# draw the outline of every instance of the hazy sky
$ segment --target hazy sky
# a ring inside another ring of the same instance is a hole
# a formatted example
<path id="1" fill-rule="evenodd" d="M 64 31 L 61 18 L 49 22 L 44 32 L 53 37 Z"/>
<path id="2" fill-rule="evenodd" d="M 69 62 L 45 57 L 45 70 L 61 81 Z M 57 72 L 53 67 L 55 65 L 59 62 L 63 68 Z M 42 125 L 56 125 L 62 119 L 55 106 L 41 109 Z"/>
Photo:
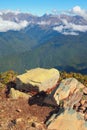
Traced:
<path id="1" fill-rule="evenodd" d="M 0 0 L 0 10 L 5 10 L 9 9 L 14 10 L 19 10 L 32 13 L 32 14 L 39 15 L 43 15 L 45 13 L 50 13 L 53 12 L 51 11 L 56 12 L 56 10 L 60 12 L 64 10 L 64 11 L 67 10 L 72 9 L 73 7 L 78 5 L 79 6 L 84 9 L 87 9 L 87 0 Z"/>

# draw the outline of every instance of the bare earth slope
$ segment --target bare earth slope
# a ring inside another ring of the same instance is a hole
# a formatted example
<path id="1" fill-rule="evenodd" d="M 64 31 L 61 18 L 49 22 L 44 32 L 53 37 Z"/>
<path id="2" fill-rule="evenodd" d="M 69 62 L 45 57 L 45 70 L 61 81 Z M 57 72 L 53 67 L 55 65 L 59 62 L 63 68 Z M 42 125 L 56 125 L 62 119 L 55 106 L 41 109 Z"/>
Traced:
<path id="1" fill-rule="evenodd" d="M 46 107 L 45 106 L 43 107 L 35 105 L 29 106 L 31 105 L 29 105 L 27 100 L 22 98 L 14 100 L 10 98 L 6 98 L 5 93 L 5 89 L 0 92 L 0 130 L 40 130 L 44 129 L 44 130 L 46 129 L 44 125 L 44 122 L 50 111 L 52 111 L 52 108 Z"/>

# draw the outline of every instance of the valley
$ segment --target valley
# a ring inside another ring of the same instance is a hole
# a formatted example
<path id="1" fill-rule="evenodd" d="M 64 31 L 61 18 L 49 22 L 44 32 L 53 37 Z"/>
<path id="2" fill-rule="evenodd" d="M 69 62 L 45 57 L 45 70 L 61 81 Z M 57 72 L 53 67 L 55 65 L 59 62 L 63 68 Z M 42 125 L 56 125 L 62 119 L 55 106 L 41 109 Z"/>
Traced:
<path id="1" fill-rule="evenodd" d="M 0 32 L 0 72 L 3 72 L 9 70 L 13 70 L 19 73 L 21 73 L 28 69 L 39 67 L 49 68 L 53 67 L 59 69 L 63 71 L 72 72 L 70 71 L 78 72 L 83 74 L 87 74 L 87 32 L 79 29 L 79 28 L 86 27 L 87 23 L 87 22 L 83 17 L 79 16 L 59 15 L 61 16 L 56 15 L 46 14 L 40 17 L 31 15 L 29 14 L 23 14 L 13 15 L 15 14 L 8 12 L 10 13 L 5 14 L 4 16 L 2 15 L 3 20 L 8 20 L 15 23 L 20 24 L 21 19 L 22 20 L 26 20 L 29 24 L 25 27 L 19 30 L 9 30 L 5 32 Z M 69 28 L 67 24 L 67 23 L 71 25 L 72 23 L 72 29 L 71 27 Z M 77 30 L 74 30 L 73 26 L 75 26 L 76 26 Z M 19 19 L 16 22 L 15 19 Z"/>

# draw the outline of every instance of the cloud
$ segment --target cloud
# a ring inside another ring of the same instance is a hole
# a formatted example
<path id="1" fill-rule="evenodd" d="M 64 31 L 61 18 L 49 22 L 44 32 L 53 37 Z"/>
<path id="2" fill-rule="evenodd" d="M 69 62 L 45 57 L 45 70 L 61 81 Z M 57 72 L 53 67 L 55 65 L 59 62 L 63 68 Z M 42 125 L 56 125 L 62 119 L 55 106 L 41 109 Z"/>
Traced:
<path id="1" fill-rule="evenodd" d="M 27 25 L 28 27 L 28 22 L 26 21 L 22 21 L 18 23 L 10 21 L 4 20 L 1 18 L 0 19 L 0 32 L 5 32 L 9 30 L 12 30 L 17 31 L 15 30 L 19 31 L 21 29 L 26 27 Z"/>
<path id="2" fill-rule="evenodd" d="M 22 13 L 21 12 L 19 9 L 17 10 L 0 10 L 0 15 L 11 13 L 13 13 L 15 15 Z"/>
<path id="3" fill-rule="evenodd" d="M 69 22 L 65 19 L 60 20 L 62 21 L 63 25 L 57 26 L 52 29 L 55 30 L 65 35 L 79 35 L 78 31 L 79 32 L 86 32 L 87 30 L 87 25 L 79 25 Z"/>
<path id="4" fill-rule="evenodd" d="M 71 31 L 73 32 L 64 32 L 61 34 L 68 35 L 78 35 L 78 33 Z"/>
<path id="5" fill-rule="evenodd" d="M 73 7 L 73 8 L 70 12 L 77 15 L 82 16 L 86 21 L 87 19 L 87 10 L 81 9 L 81 7 L 80 6 L 77 6 Z"/>
<path id="6" fill-rule="evenodd" d="M 63 19 L 61 18 L 62 25 L 57 26 L 53 28 L 55 30 L 65 35 L 79 35 L 79 32 L 86 32 L 87 30 L 87 25 L 85 25 L 87 24 L 83 25 L 72 23 L 72 20 L 71 22 L 69 21 L 68 23 L 68 19 L 63 18 L 65 19 Z M 75 7 L 72 8 L 74 9 L 69 10 L 69 14 L 70 16 L 74 15 L 78 15 L 82 17 L 87 21 L 87 11 L 83 9 L 79 6 L 75 6 Z"/>
<path id="7" fill-rule="evenodd" d="M 81 6 L 75 6 L 74 8 L 73 6 L 72 12 L 75 13 L 79 13 L 79 14 L 83 12 L 85 12 L 79 7 Z"/>
<path id="8" fill-rule="evenodd" d="M 55 15 L 53 15 L 49 16 L 53 18 L 54 17 L 60 18 L 58 19 L 61 21 L 61 25 L 58 25 L 58 21 L 56 21 L 56 24 L 54 21 L 53 25 L 53 27 L 54 25 L 53 30 L 55 30 L 65 35 L 79 35 L 79 32 L 86 32 L 87 30 L 87 26 L 86 24 L 82 25 L 81 25 L 79 21 L 79 24 L 75 24 L 75 21 L 74 24 L 71 20 L 70 18 L 69 20 L 69 16 L 72 17 L 72 15 L 77 15 L 82 16 L 85 20 L 86 22 L 87 18 L 87 11 L 83 9 L 82 10 L 80 6 L 75 6 L 74 8 L 69 11 L 69 15 L 67 17 L 67 15 L 63 15 L 65 16 L 64 18 L 62 14 L 62 18 L 60 13 L 60 16 L 59 14 Z M 14 11 L 10 10 L 2 10 L 4 11 L 0 11 L 0 32 L 5 32 L 9 30 L 18 30 L 18 31 L 23 28 L 27 27 L 30 23 L 33 23 L 41 25 L 51 25 L 51 20 L 44 21 L 46 20 L 38 21 L 39 22 L 33 21 L 34 22 L 25 20 L 20 21 L 18 17 L 14 17 L 15 19 L 15 21 L 5 20 L 1 19 L 3 18 L 2 16 L 3 14 L 12 13 L 15 15 L 20 14 L 18 13 L 22 13 L 18 10 Z M 54 14 L 58 13 L 56 9 L 54 9 L 53 12 Z"/>

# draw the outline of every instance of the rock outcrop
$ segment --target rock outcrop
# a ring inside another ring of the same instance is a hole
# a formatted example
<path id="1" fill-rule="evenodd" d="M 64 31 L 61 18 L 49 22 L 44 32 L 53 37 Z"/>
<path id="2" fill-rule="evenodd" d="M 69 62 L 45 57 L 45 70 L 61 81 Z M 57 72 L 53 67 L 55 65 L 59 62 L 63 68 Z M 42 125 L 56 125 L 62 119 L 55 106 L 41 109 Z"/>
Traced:
<path id="1" fill-rule="evenodd" d="M 55 69 L 49 69 L 51 70 L 38 68 L 28 71 L 24 74 L 17 76 L 16 83 L 14 82 L 10 82 L 6 85 L 4 87 L 2 83 L 0 83 L 0 110 L 1 108 L 0 114 L 1 118 L 0 123 L 0 128 L 4 130 L 5 128 L 12 129 L 19 129 L 24 128 L 22 129 L 37 130 L 87 130 L 87 86 L 85 86 L 76 79 L 74 78 L 67 78 L 63 80 L 59 79 L 59 73 L 60 72 Z M 8 95 L 6 95 L 8 91 L 9 92 Z M 6 114 L 5 115 L 5 116 L 2 115 Z M 3 121 L 4 118 L 4 123 Z"/>
<path id="2" fill-rule="evenodd" d="M 78 108 L 79 106 L 79 102 L 81 101 L 83 94 L 82 92 L 78 91 L 76 92 L 71 95 L 70 95 L 69 99 L 66 100 L 64 106 L 66 108 L 73 108 L 74 106 L 74 105 L 78 104 Z"/>
<path id="3" fill-rule="evenodd" d="M 67 98 L 68 98 L 68 97 L 71 93 L 71 96 L 74 92 L 79 91 L 81 90 L 79 89 L 83 89 L 85 86 L 76 79 L 74 78 L 69 78 L 62 80 L 62 81 L 58 87 L 58 89 L 57 87 L 54 95 L 54 97 L 57 102 L 59 101 L 59 102 Z"/>
<path id="4" fill-rule="evenodd" d="M 51 69 L 35 68 L 37 69 L 32 69 L 21 75 L 18 75 L 16 80 L 16 84 L 17 84 L 16 88 L 20 90 L 31 91 L 35 91 L 37 92 L 42 91 L 46 91 L 46 90 L 51 88 L 54 87 L 59 79 L 59 71 L 53 68 Z"/>
<path id="5" fill-rule="evenodd" d="M 85 121 L 84 120 L 82 115 L 81 114 L 81 113 L 74 112 L 76 111 L 72 109 L 68 110 L 70 109 L 68 109 L 66 110 L 58 116 L 50 123 L 48 127 L 49 129 L 62 130 L 87 130 L 87 122 Z"/>
<path id="6" fill-rule="evenodd" d="M 87 87 L 86 87 L 77 80 L 74 78 L 70 78 L 66 79 L 62 81 L 61 82 L 59 86 L 55 88 L 53 92 L 51 93 L 50 97 L 52 97 L 53 95 L 53 97 L 56 101 L 57 105 L 59 102 L 60 110 L 56 113 L 52 114 L 51 116 L 46 123 L 46 125 L 47 125 L 49 129 L 53 129 L 54 128 L 56 130 L 60 129 L 61 130 L 86 130 L 87 128 Z M 46 100 L 47 96 L 45 99 Z M 65 111 L 60 111 L 63 110 Z"/>

